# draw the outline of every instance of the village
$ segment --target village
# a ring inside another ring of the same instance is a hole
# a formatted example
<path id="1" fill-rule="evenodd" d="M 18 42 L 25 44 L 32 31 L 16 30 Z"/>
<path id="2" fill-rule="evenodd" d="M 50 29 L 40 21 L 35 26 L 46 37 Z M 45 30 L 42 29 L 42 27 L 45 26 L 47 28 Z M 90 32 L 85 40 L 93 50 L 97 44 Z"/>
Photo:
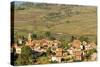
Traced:
<path id="1" fill-rule="evenodd" d="M 25 41 L 25 45 L 23 46 L 27 46 L 29 47 L 34 51 L 36 52 L 32 55 L 35 56 L 35 55 L 38 56 L 42 56 L 40 55 L 44 53 L 47 54 L 47 55 L 48 59 L 47 60 L 53 63 L 53 62 L 56 63 L 63 63 L 74 62 L 89 61 L 95 61 L 97 58 L 97 53 L 96 49 L 97 49 L 96 43 L 92 41 L 88 43 L 85 41 L 81 42 L 79 39 L 75 39 L 71 42 L 70 42 L 65 46 L 70 46 L 66 49 L 62 49 L 64 48 L 60 47 L 62 44 L 60 41 L 56 40 L 40 39 L 42 40 L 32 40 L 31 35 L 29 32 L 27 39 L 27 41 Z M 20 45 L 19 47 L 18 44 L 22 44 L 22 40 L 20 38 L 17 45 L 17 43 L 14 43 L 11 49 L 11 52 L 13 52 L 13 47 L 14 47 L 16 51 L 14 52 L 19 55 L 21 54 L 21 48 L 24 47 Z M 36 62 L 38 63 L 36 64 L 42 64 L 40 63 Z M 48 54 L 46 53 L 48 53 L 50 54 Z M 35 65 L 35 62 L 34 63 Z"/>

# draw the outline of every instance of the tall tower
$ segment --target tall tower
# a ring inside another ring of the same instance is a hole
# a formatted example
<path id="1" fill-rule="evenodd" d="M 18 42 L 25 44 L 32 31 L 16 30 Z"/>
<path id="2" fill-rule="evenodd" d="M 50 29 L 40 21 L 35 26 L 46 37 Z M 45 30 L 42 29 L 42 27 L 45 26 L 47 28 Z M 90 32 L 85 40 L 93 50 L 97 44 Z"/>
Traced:
<path id="1" fill-rule="evenodd" d="M 31 38 L 31 33 L 29 33 L 28 36 L 28 41 L 29 41 L 33 40 Z"/>

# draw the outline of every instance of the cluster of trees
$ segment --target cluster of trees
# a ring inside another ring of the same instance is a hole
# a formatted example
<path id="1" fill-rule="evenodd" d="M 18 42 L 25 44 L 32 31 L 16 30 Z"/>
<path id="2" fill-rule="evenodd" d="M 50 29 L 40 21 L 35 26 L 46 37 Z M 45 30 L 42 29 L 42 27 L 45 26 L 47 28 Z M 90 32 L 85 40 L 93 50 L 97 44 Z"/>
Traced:
<path id="1" fill-rule="evenodd" d="M 97 53 L 97 49 L 92 49 L 88 51 L 85 51 L 86 54 L 85 55 L 84 59 L 87 59 L 87 61 L 92 57 L 90 56 L 94 53 Z"/>
<path id="2" fill-rule="evenodd" d="M 37 33 L 33 32 L 32 34 L 32 38 L 35 39 L 40 39 L 47 38 L 51 40 L 55 40 L 56 39 L 50 31 L 48 31 L 41 33 Z"/>
<path id="3" fill-rule="evenodd" d="M 55 40 L 57 38 L 54 36 L 53 35 L 50 31 L 45 31 L 47 32 L 34 32 L 31 34 L 31 38 L 34 40 L 38 39 L 36 40 L 41 39 L 47 38 L 45 39 Z M 21 34 L 18 34 L 16 31 L 14 34 L 14 37 L 12 38 L 13 42 L 17 44 L 19 46 L 21 46 L 25 44 L 27 40 L 28 37 L 26 33 L 26 36 Z"/>
<path id="4" fill-rule="evenodd" d="M 61 41 L 61 45 L 59 45 L 59 47 L 64 49 L 65 50 L 69 49 L 71 46 L 67 44 L 69 43 L 67 42 L 64 40 L 65 41 Z"/>
<path id="5" fill-rule="evenodd" d="M 84 41 L 89 42 L 89 40 L 88 36 L 82 36 L 78 37 L 73 36 L 72 35 L 70 40 L 71 42 L 75 39 L 79 39 L 82 43 Z"/>
<path id="6" fill-rule="evenodd" d="M 27 65 L 36 63 L 41 62 L 39 63 L 49 63 L 48 57 L 51 53 L 51 49 L 49 49 L 51 48 L 47 49 L 47 53 L 37 53 L 35 54 L 34 50 L 33 52 L 31 48 L 27 46 L 24 46 L 20 49 L 22 49 L 21 52 L 21 53 L 18 57 L 15 62 L 15 65 Z M 45 62 L 43 62 L 43 61 L 44 61 Z"/>
<path id="7" fill-rule="evenodd" d="M 27 46 L 23 46 L 21 49 L 21 53 L 18 57 L 15 63 L 17 65 L 26 65 L 34 63 L 33 62 L 33 57 L 31 48 Z"/>

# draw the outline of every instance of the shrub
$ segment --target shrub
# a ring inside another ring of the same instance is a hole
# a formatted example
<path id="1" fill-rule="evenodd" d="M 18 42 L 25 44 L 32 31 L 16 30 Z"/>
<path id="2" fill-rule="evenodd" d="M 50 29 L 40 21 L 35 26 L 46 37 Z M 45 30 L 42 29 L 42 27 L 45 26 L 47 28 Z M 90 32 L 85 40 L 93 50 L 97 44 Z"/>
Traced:
<path id="1" fill-rule="evenodd" d="M 18 57 L 16 61 L 16 65 L 23 65 L 32 64 L 32 59 L 33 61 L 32 56 L 32 52 L 31 48 L 27 46 L 23 46 L 21 50 L 21 53 Z"/>
<path id="2" fill-rule="evenodd" d="M 85 36 L 81 36 L 79 39 L 81 42 L 84 41 L 88 42 L 89 40 L 89 38 Z"/>

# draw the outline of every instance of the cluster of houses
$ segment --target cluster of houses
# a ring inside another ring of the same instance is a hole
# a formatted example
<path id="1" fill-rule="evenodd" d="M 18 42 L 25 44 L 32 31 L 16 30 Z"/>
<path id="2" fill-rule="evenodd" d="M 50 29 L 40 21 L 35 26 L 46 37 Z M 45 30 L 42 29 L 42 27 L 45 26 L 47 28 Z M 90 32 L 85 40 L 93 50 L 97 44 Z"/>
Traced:
<path id="1" fill-rule="evenodd" d="M 72 46 L 66 50 L 65 50 L 62 48 L 58 46 L 61 45 L 61 42 L 57 40 L 50 40 L 46 39 L 36 40 L 32 40 L 31 35 L 30 33 L 28 36 L 27 42 L 26 40 L 25 46 L 29 46 L 32 50 L 39 52 L 42 52 L 40 53 L 45 52 L 46 53 L 49 48 L 50 48 L 50 49 L 53 54 L 52 54 L 48 56 L 50 58 L 47 60 L 51 61 L 55 62 L 54 61 L 61 63 L 59 62 L 69 62 L 78 61 L 82 61 L 84 57 L 86 54 L 85 52 L 90 50 L 93 49 L 97 49 L 97 47 L 95 43 L 93 42 L 88 43 L 85 41 L 81 42 L 80 40 L 76 39 L 69 43 L 67 44 L 70 46 Z M 17 54 L 21 54 L 21 50 L 22 46 L 19 46 L 16 44 L 15 43 L 13 47 L 15 47 L 16 51 Z M 97 54 L 95 51 L 91 56 L 90 60 L 94 60 L 93 61 L 97 59 Z M 22 42 L 20 38 L 19 42 L 21 45 Z"/>

